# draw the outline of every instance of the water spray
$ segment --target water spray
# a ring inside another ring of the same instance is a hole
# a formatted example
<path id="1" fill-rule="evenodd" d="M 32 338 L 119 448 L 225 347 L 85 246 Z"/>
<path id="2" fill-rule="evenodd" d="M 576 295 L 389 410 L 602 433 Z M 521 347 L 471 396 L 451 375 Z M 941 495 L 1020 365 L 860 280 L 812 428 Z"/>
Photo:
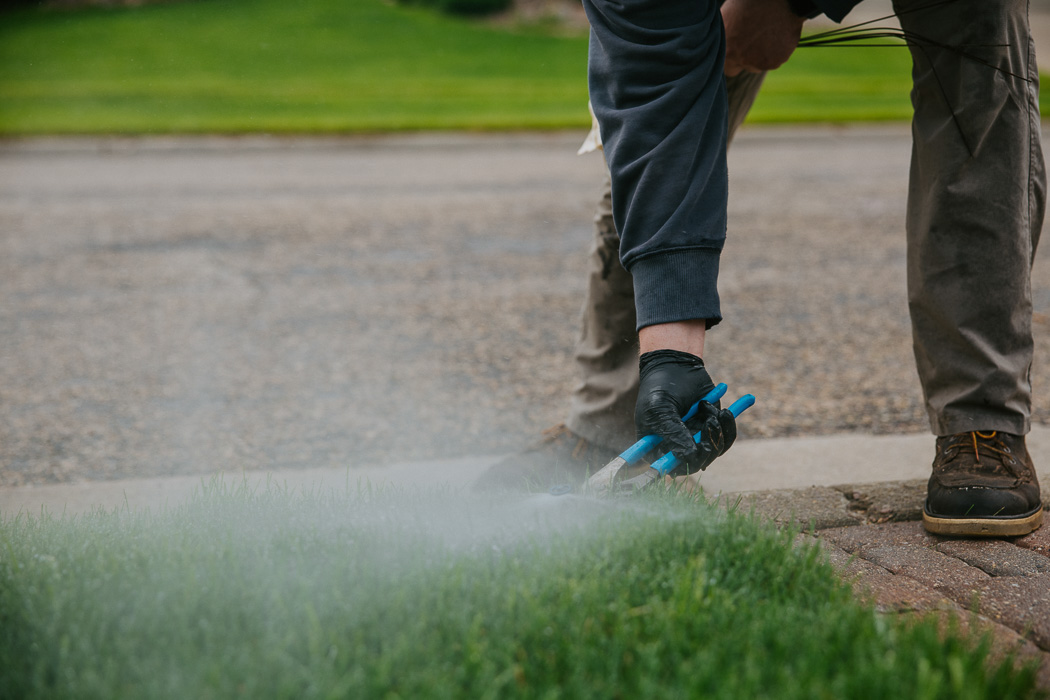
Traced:
<path id="1" fill-rule="evenodd" d="M 660 478 L 672 472 L 679 463 L 678 459 L 670 450 L 657 460 L 642 474 L 630 479 L 621 481 L 623 473 L 659 446 L 663 439 L 657 435 L 648 435 L 643 437 L 597 472 L 591 476 L 586 485 L 586 491 L 600 495 L 607 494 L 613 491 L 632 493 L 645 489 Z M 700 404 L 704 402 L 713 404 L 721 399 L 728 389 L 727 384 L 721 383 L 688 410 L 682 419 L 684 423 L 695 417 L 699 410 Z M 735 418 L 755 404 L 755 397 L 748 393 L 736 400 L 728 409 Z M 693 435 L 694 442 L 700 443 L 705 435 L 702 429 Z"/>

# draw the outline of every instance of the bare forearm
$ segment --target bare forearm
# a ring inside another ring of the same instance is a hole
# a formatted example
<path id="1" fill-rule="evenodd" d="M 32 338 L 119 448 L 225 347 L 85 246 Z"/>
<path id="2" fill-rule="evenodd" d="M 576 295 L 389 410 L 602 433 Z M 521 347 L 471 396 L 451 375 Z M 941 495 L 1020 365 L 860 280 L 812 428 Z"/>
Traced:
<path id="1" fill-rule="evenodd" d="M 641 353 L 664 349 L 676 350 L 689 353 L 698 357 L 703 356 L 705 338 L 706 334 L 706 320 L 701 319 L 646 326 L 639 331 L 639 341 Z"/>

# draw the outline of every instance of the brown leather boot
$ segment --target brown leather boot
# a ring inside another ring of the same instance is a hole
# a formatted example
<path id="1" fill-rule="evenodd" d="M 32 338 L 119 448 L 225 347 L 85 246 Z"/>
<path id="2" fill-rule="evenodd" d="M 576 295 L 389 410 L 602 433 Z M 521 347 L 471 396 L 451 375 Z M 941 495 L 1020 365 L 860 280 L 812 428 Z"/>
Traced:
<path id="1" fill-rule="evenodd" d="M 560 424 L 545 431 L 542 438 L 524 451 L 505 458 L 488 469 L 473 486 L 476 491 L 520 490 L 544 493 L 554 487 L 566 487 L 577 488 L 585 482 L 589 475 L 597 471 L 618 455 L 617 451 L 597 445 L 575 434 L 564 425 Z"/>
<path id="2" fill-rule="evenodd" d="M 1025 445 L 1024 437 L 996 431 L 974 431 L 939 438 L 923 514 L 923 526 L 930 532 L 946 535 L 1003 537 L 1024 535 L 1038 528 L 1043 517 L 1040 489 L 1033 465 Z"/>

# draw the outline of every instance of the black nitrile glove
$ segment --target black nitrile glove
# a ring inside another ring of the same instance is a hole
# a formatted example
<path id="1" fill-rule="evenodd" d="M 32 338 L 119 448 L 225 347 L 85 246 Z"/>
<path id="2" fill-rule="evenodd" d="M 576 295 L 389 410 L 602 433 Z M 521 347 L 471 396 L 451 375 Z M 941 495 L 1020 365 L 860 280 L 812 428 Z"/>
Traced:
<path id="1" fill-rule="evenodd" d="M 658 350 L 642 354 L 640 361 L 640 385 L 635 414 L 636 429 L 639 437 L 650 434 L 660 435 L 679 460 L 679 464 L 673 474 L 690 474 L 703 469 L 729 448 L 736 437 L 735 419 L 730 412 L 705 402 L 701 404 L 697 414 L 686 427 L 681 418 L 691 406 L 715 388 L 701 358 L 688 353 L 672 350 Z M 703 439 L 699 445 L 693 441 L 693 434 L 703 430 Z"/>
<path id="2" fill-rule="evenodd" d="M 703 437 L 700 443 L 694 443 L 697 449 L 697 458 L 688 464 L 681 463 L 671 472 L 672 476 L 691 474 L 698 470 L 705 470 L 714 459 L 725 453 L 735 441 L 737 432 L 734 415 L 727 409 L 705 402 L 700 402 L 698 413 L 686 423 L 692 435 L 700 431 Z"/>

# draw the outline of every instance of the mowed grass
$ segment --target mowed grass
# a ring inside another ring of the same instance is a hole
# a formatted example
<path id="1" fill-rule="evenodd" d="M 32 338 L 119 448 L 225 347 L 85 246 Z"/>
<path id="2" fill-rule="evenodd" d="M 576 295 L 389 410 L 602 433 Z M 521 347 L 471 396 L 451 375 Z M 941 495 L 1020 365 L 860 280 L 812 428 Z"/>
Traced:
<path id="1" fill-rule="evenodd" d="M 378 0 L 188 0 L 135 8 L 64 11 L 30 10 L 0 13 L 0 134 L 259 132 L 372 132 L 431 129 L 518 129 L 585 128 L 590 123 L 586 107 L 586 36 L 555 36 L 539 28 L 517 31 Z M 750 118 L 753 123 L 909 119 L 910 59 L 906 48 L 801 48 L 786 66 L 770 75 Z"/>
<path id="2" fill-rule="evenodd" d="M 839 47 L 811 47 L 797 49 L 783 67 L 768 74 L 748 120 L 752 123 L 835 122 L 911 120 L 912 113 L 910 98 L 911 82 L 911 58 L 907 48 L 903 45 L 872 47 L 857 46 Z"/>
<path id="3" fill-rule="evenodd" d="M 380 0 L 201 0 L 117 10 L 25 11 L 0 15 L 0 133 L 300 132 L 379 131 L 414 129 L 483 129 L 567 127 L 586 122 L 586 40 L 498 31 L 421 9 L 400 7 Z"/>
<path id="4" fill-rule="evenodd" d="M 740 698 L 1033 698 L 1033 671 L 986 664 L 987 645 L 953 636 L 943 640 L 932 622 L 906 625 L 859 605 L 814 548 L 792 548 L 792 535 L 682 496 L 657 495 L 636 501 L 602 502 L 570 496 L 472 497 L 446 492 L 417 493 L 367 490 L 295 495 L 273 488 L 258 494 L 214 484 L 190 504 L 161 512 L 101 512 L 79 517 L 5 515 L 0 534 L 0 697 L 39 698 L 475 698 L 498 697 L 553 698 L 671 697 Z"/>

